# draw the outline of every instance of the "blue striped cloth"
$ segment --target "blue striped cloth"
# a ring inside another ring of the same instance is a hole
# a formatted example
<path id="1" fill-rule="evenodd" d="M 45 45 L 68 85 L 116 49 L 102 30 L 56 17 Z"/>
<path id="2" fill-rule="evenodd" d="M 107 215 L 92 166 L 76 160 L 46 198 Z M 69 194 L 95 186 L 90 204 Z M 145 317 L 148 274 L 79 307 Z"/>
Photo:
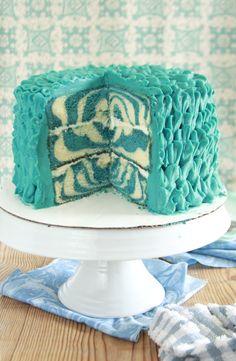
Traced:
<path id="1" fill-rule="evenodd" d="M 189 308 L 176 305 L 170 305 L 158 308 L 157 312 L 150 326 L 149 335 L 159 346 L 159 357 L 161 361 L 236 361 L 236 305 L 219 305 L 213 304 L 205 305 L 197 304 Z"/>

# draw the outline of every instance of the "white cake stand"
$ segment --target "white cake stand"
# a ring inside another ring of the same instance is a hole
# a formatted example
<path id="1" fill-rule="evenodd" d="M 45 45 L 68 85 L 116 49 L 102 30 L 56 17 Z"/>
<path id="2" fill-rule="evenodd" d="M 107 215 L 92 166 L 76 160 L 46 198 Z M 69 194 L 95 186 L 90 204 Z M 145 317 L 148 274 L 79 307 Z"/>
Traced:
<path id="1" fill-rule="evenodd" d="M 153 215 L 145 210 L 141 209 L 115 194 L 109 193 L 94 195 L 76 202 L 48 209 L 34 210 L 29 206 L 23 205 L 15 195 L 13 186 L 9 185 L 0 188 L 0 239 L 8 245 L 21 251 L 48 257 L 78 259 L 82 261 L 76 273 L 64 284 L 60 287 L 58 295 L 62 303 L 68 308 L 87 315 L 97 317 L 120 317 L 138 314 L 146 311 L 160 304 L 164 297 L 164 290 L 160 283 L 149 273 L 141 260 L 157 257 L 161 257 L 184 252 L 198 248 L 214 241 L 225 233 L 230 225 L 230 218 L 224 206 L 225 197 L 217 198 L 213 204 L 207 204 L 182 214 L 170 216 Z"/>

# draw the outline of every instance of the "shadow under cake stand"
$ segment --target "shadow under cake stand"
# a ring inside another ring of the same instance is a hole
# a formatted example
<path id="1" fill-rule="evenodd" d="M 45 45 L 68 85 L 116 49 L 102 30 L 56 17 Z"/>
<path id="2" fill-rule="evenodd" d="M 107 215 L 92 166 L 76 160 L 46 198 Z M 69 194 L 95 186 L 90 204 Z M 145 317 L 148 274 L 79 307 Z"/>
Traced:
<path id="1" fill-rule="evenodd" d="M 23 204 L 14 194 L 14 187 L 10 184 L 1 186 L 0 193 L 0 239 L 9 246 L 19 250 L 37 255 L 58 258 L 76 259 L 82 260 L 75 274 L 59 288 L 58 296 L 61 302 L 68 308 L 87 315 L 97 317 L 123 317 L 142 313 L 160 304 L 164 297 L 164 290 L 161 284 L 151 275 L 141 260 L 177 254 L 199 248 L 216 240 L 226 232 L 230 225 L 230 217 L 224 205 L 226 197 L 218 197 L 213 204 L 206 204 L 184 213 L 170 216 L 152 214 L 142 209 L 113 193 L 104 193 L 96 194 L 78 201 L 47 209 L 35 210 Z"/>

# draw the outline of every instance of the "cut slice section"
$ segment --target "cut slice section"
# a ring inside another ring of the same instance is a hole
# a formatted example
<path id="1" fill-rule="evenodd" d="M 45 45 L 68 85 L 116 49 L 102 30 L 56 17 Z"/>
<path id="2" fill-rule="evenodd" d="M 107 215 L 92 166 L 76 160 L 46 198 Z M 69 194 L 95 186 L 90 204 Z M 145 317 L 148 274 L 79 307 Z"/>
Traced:
<path id="1" fill-rule="evenodd" d="M 48 103 L 46 112 L 48 121 L 49 132 L 48 143 L 50 164 L 52 172 L 56 203 L 59 204 L 77 199 L 98 191 L 110 185 L 128 198 L 139 204 L 146 204 L 147 180 L 150 167 L 150 150 L 151 146 L 150 121 L 150 104 L 147 97 L 132 94 L 126 90 L 107 86 L 103 88 L 79 91 L 73 94 L 60 96 L 53 99 Z"/>

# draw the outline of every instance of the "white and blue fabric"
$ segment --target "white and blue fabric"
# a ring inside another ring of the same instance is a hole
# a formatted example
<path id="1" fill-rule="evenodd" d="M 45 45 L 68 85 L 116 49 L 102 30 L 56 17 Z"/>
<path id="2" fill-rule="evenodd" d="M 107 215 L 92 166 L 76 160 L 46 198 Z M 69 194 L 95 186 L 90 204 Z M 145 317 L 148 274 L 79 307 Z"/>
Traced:
<path id="1" fill-rule="evenodd" d="M 111 319 L 102 319 L 90 317 L 77 313 L 68 309 L 62 305 L 57 296 L 58 289 L 69 277 L 73 275 L 79 265 L 79 261 L 71 260 L 58 259 L 46 266 L 24 273 L 17 269 L 6 279 L 0 285 L 0 292 L 1 294 L 29 304 L 56 315 L 80 322 L 112 336 L 132 341 L 137 341 L 142 330 L 148 330 L 152 319 L 156 311 L 155 308 L 143 314 L 129 317 Z M 188 267 L 186 263 L 181 263 L 173 265 L 161 260 L 148 260 L 144 262 L 150 273 L 164 286 L 166 294 L 162 305 L 173 303 L 180 304 L 189 298 L 206 284 L 206 281 L 200 280 L 187 275 L 187 269 Z"/>
<path id="2" fill-rule="evenodd" d="M 218 305 L 214 304 L 204 305 L 197 304 L 188 308 L 176 305 L 170 305 L 163 307 L 159 307 L 155 316 L 150 326 L 149 335 L 159 346 L 159 357 L 161 361 L 236 361 L 236 305 Z"/>
<path id="3" fill-rule="evenodd" d="M 216 267 L 228 268 L 232 267 L 236 267 L 236 226 L 234 222 L 231 230 L 218 240 L 204 247 L 197 249 L 193 251 L 176 255 L 165 257 L 165 260 L 172 263 L 185 262 L 189 265 L 192 265 L 198 262 L 199 263 L 205 266 Z"/>

